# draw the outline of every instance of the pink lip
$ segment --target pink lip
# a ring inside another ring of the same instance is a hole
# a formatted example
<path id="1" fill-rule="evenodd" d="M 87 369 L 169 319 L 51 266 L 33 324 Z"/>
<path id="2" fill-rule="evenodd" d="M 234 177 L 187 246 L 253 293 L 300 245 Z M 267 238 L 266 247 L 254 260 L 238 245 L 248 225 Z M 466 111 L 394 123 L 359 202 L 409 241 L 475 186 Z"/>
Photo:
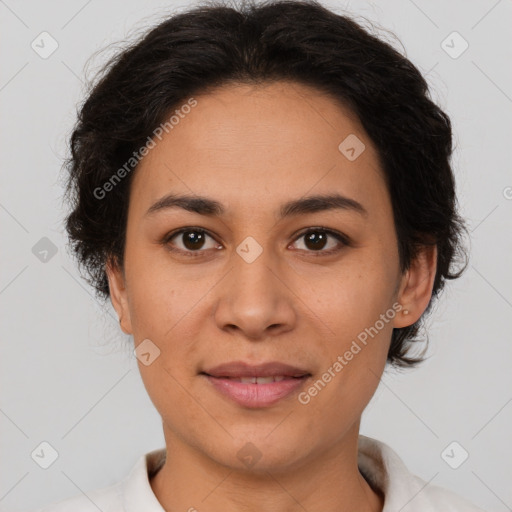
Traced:
<path id="1" fill-rule="evenodd" d="M 264 407 L 272 405 L 295 391 L 303 385 L 308 376 L 297 378 L 291 377 L 281 381 L 261 384 L 243 383 L 237 381 L 229 378 L 215 377 L 208 375 L 204 375 L 217 391 L 242 406 L 253 408 Z"/>
<path id="2" fill-rule="evenodd" d="M 287 364 L 274 361 L 255 365 L 240 361 L 231 361 L 233 362 L 224 363 L 201 372 L 214 377 L 253 377 L 257 376 L 261 377 L 278 376 L 295 377 L 307 375 L 309 371 L 305 369 Z"/>

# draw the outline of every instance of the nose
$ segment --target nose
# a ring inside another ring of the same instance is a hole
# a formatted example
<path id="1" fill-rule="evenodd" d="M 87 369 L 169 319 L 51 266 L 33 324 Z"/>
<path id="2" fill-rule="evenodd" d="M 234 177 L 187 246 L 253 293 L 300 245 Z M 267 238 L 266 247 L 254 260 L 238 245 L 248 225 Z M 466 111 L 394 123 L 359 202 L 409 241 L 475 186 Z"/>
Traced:
<path id="1" fill-rule="evenodd" d="M 233 255 L 232 268 L 224 279 L 220 289 L 215 312 L 215 321 L 219 328 L 232 334 L 237 332 L 244 337 L 253 341 L 264 340 L 271 336 L 276 336 L 294 328 L 297 320 L 297 312 L 294 306 L 295 295 L 287 282 L 291 269 L 284 270 L 284 266 L 272 261 L 265 251 L 256 260 L 249 263 L 237 254 Z"/>

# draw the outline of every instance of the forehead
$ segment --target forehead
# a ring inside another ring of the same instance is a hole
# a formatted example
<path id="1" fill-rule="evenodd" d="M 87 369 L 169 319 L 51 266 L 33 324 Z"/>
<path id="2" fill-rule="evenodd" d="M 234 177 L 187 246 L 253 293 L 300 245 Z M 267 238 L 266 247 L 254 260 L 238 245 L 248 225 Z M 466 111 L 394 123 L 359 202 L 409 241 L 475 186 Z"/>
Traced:
<path id="1" fill-rule="evenodd" d="M 356 115 L 330 97 L 310 87 L 290 82 L 277 82 L 263 85 L 231 84 L 193 97 L 197 103 L 193 108 L 183 110 L 168 133 L 163 133 L 161 140 L 155 139 L 156 144 L 141 161 L 134 176 L 130 201 L 147 207 L 168 191 L 212 196 L 250 209 L 271 198 L 277 202 L 304 195 L 308 192 L 327 193 L 337 190 L 345 195 L 362 196 L 383 193 L 385 186 L 376 151 Z M 169 115 L 181 109 L 178 105 Z"/>

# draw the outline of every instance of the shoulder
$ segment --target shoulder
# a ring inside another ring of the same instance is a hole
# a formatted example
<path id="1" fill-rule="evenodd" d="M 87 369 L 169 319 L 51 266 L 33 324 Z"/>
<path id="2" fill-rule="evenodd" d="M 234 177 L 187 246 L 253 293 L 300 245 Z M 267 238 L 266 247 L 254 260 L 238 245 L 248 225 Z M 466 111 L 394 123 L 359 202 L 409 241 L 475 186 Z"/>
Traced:
<path id="1" fill-rule="evenodd" d="M 404 512 L 432 512 L 441 510 L 445 512 L 485 512 L 465 499 L 449 490 L 432 484 L 411 473 L 396 452 L 386 444 L 375 439 L 360 435 L 358 450 L 358 464 L 360 471 L 371 486 L 380 490 L 384 495 L 384 505 L 383 512 L 389 512 L 397 510 Z"/>
<path id="2" fill-rule="evenodd" d="M 157 470 L 164 460 L 165 454 L 165 449 L 158 449 L 141 456 L 124 479 L 110 486 L 97 489 L 57 502 L 52 503 L 33 512 L 137 512 L 141 510 L 148 512 L 165 512 L 158 501 L 152 490 L 149 480 L 151 475 Z"/>
<path id="3" fill-rule="evenodd" d="M 405 507 L 404 512 L 407 510 L 423 511 L 427 512 L 441 509 L 446 512 L 486 512 L 459 495 L 447 489 L 435 485 L 429 484 L 415 475 L 411 475 L 411 479 L 416 482 L 416 486 L 422 489 L 417 499 L 411 501 L 409 508 Z M 419 509 L 416 505 L 420 505 Z"/>

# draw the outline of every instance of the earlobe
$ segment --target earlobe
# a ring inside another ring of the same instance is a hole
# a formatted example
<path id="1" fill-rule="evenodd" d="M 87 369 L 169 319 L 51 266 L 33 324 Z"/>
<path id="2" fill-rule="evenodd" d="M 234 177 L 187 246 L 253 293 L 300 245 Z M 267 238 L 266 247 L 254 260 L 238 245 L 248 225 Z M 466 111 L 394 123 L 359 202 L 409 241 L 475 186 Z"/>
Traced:
<path id="1" fill-rule="evenodd" d="M 432 296 L 432 292 L 437 266 L 437 245 L 431 246 L 423 246 L 411 263 L 410 267 L 404 275 L 398 296 L 398 302 L 402 305 L 402 309 L 399 314 L 395 317 L 394 328 L 401 328 L 414 324 L 421 316 L 427 307 Z"/>
<path id="2" fill-rule="evenodd" d="M 118 315 L 121 329 L 126 334 L 132 334 L 132 330 L 129 307 L 127 297 L 127 293 L 124 274 L 123 270 L 110 258 L 105 267 L 105 272 L 106 272 L 109 284 L 110 296 L 112 304 Z"/>

